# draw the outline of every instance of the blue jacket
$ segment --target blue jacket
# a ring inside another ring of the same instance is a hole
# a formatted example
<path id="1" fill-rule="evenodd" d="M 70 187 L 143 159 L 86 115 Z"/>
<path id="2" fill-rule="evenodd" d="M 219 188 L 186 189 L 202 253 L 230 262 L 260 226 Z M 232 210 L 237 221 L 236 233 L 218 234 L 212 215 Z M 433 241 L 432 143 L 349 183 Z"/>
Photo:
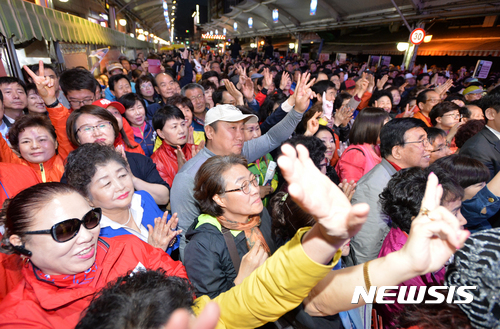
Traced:
<path id="1" fill-rule="evenodd" d="M 500 198 L 495 195 L 489 190 L 487 186 L 484 186 L 473 198 L 462 202 L 461 211 L 462 214 L 467 221 L 466 228 L 472 233 L 486 229 L 488 229 L 492 227 L 488 219 L 496 215 L 500 208 Z"/>
<path id="2" fill-rule="evenodd" d="M 143 211 L 142 215 L 141 224 L 147 229 L 147 224 L 154 226 L 154 219 L 158 217 L 162 217 L 164 213 L 159 208 L 152 197 L 148 192 L 144 191 L 136 191 L 134 194 L 134 199 L 137 195 L 141 197 L 140 202 L 140 206 Z M 133 234 L 124 228 L 114 228 L 110 226 L 101 227 L 100 236 L 103 237 L 109 238 L 122 235 L 126 235 Z M 179 247 L 179 237 L 174 245 L 166 250 L 167 254 L 171 254 L 171 252 Z M 169 213 L 167 221 L 168 221 L 172 218 Z"/>
<path id="3" fill-rule="evenodd" d="M 156 134 L 154 130 L 150 121 L 146 121 L 146 125 L 143 134 L 143 136 L 138 136 L 134 134 L 134 140 L 141 146 L 144 151 L 146 156 L 150 158 L 153 153 L 156 138 Z"/>

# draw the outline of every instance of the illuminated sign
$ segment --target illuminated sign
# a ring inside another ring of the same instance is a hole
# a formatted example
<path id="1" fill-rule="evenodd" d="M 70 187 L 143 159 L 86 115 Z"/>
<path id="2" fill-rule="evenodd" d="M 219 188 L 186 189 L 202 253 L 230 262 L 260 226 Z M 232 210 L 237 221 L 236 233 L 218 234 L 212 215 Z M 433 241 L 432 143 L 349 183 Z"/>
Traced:
<path id="1" fill-rule="evenodd" d="M 205 33 L 207 34 L 202 34 L 202 39 L 217 40 L 223 40 L 227 37 L 225 35 L 221 35 L 213 34 Z"/>

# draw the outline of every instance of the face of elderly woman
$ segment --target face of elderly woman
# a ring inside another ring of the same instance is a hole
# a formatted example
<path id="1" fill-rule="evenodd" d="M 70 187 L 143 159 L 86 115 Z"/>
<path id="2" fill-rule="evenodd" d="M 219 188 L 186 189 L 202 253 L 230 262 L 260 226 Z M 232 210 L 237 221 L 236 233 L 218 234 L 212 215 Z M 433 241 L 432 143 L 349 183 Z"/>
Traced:
<path id="1" fill-rule="evenodd" d="M 132 177 L 125 167 L 115 161 L 111 161 L 102 166 L 97 166 L 97 170 L 91 181 L 89 189 L 90 195 L 90 204 L 94 207 L 98 207 L 102 208 L 103 212 L 115 209 L 119 209 L 129 207 L 131 203 L 134 191 Z"/>
<path id="2" fill-rule="evenodd" d="M 60 243 L 55 241 L 50 234 L 30 235 L 26 240 L 26 248 L 32 252 L 31 260 L 34 265 L 41 269 L 44 274 L 53 275 L 59 275 L 63 274 L 72 275 L 85 271 L 91 267 L 95 260 L 96 250 L 100 229 L 100 225 L 88 231 L 82 224 L 78 233 L 75 237 L 68 241 Z M 82 196 L 75 192 L 61 195 L 54 198 L 39 211 L 34 214 L 33 224 L 29 229 L 30 231 L 45 230 L 51 229 L 52 226 L 68 219 L 76 218 L 81 219 L 91 208 L 88 203 Z"/>
<path id="3" fill-rule="evenodd" d="M 246 222 L 249 216 L 259 214 L 263 211 L 263 204 L 259 192 L 259 187 L 252 184 L 252 180 L 256 177 L 246 167 L 240 164 L 236 164 L 224 173 L 223 177 L 226 183 L 225 191 L 235 190 L 240 188 L 243 186 L 248 185 L 248 194 L 247 194 L 240 190 L 225 193 L 221 195 L 214 196 L 214 201 L 223 208 L 224 212 L 223 216 L 227 219 L 239 222 Z"/>
<path id="4" fill-rule="evenodd" d="M 111 146 L 114 145 L 115 135 L 112 124 L 108 121 L 97 116 L 85 113 L 85 114 L 80 115 L 76 121 L 77 138 L 81 144 L 94 143 L 98 143 Z"/>

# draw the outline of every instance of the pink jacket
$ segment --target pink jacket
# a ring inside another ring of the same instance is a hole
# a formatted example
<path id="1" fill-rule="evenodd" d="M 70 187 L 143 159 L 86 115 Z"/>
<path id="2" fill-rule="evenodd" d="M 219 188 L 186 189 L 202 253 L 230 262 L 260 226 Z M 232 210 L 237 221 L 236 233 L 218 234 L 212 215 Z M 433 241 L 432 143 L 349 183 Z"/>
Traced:
<path id="1" fill-rule="evenodd" d="M 382 257 L 388 254 L 401 249 L 407 241 L 408 235 L 399 228 L 391 228 L 384 240 L 378 258 Z M 413 278 L 402 283 L 398 286 L 428 286 L 443 285 L 444 281 L 444 277 L 446 269 L 444 267 L 435 272 Z M 394 317 L 403 310 L 404 306 L 396 302 L 393 304 L 377 304 L 377 310 L 383 319 L 384 328 L 391 328 L 394 324 Z M 395 298 L 385 298 L 386 300 L 391 299 L 397 299 Z M 416 293 L 418 296 L 418 291 Z"/>
<path id="2" fill-rule="evenodd" d="M 381 162 L 381 157 L 373 151 L 371 144 L 363 144 L 361 145 L 350 145 L 343 153 L 338 161 L 335 169 L 341 181 L 345 179 L 350 182 L 353 179 L 355 183 L 364 175 L 370 171 L 374 167 Z"/>

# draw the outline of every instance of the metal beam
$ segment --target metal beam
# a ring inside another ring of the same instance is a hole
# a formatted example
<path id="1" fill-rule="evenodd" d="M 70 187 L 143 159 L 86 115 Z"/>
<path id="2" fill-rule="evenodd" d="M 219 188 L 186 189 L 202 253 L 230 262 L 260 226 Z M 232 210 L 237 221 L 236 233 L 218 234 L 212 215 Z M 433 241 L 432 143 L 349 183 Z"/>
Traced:
<path id="1" fill-rule="evenodd" d="M 340 16 L 339 14 L 327 1 L 323 0 L 318 0 L 318 5 L 322 7 L 328 12 L 331 17 L 336 19 L 337 21 L 340 20 Z"/>
<path id="2" fill-rule="evenodd" d="M 403 14 L 400 10 L 398 6 L 397 5 L 394 0 L 391 0 L 392 3 L 395 8 L 401 17 L 406 27 L 408 28 L 409 32 L 412 32 L 412 28 L 411 28 Z"/>
<path id="3" fill-rule="evenodd" d="M 145 2 L 131 9 L 137 12 L 138 11 L 154 6 L 160 6 L 163 4 L 157 0 L 152 1 L 146 2 Z M 139 14 L 140 16 L 140 13 Z"/>

